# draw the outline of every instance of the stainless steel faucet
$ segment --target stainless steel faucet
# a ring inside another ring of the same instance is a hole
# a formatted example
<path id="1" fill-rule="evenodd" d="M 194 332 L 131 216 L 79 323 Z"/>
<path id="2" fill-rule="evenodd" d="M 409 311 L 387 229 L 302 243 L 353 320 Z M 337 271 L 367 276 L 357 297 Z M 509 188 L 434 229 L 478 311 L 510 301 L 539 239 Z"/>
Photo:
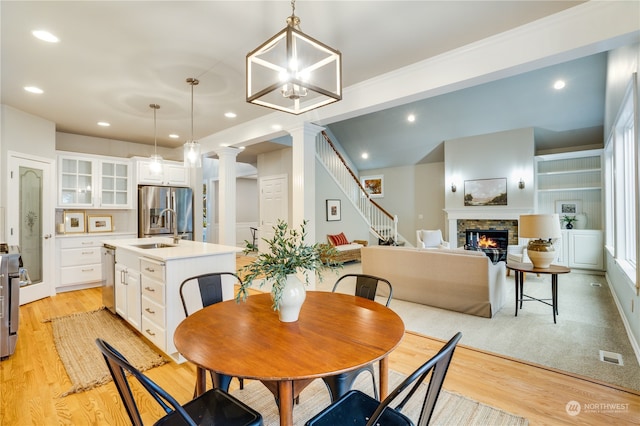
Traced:
<path id="1" fill-rule="evenodd" d="M 178 235 L 177 227 L 178 223 L 177 218 L 177 214 L 174 209 L 169 208 L 165 208 L 167 209 L 162 210 L 159 216 L 161 217 L 167 212 L 172 212 L 174 217 L 173 232 L 174 233 L 173 238 L 173 243 L 178 245 L 180 241 L 180 237 Z"/>

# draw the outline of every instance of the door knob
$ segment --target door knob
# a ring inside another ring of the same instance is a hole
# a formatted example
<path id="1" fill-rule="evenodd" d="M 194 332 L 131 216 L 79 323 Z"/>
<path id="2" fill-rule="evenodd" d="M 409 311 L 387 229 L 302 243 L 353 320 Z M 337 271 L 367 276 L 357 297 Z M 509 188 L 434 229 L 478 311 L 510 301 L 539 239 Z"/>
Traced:
<path id="1" fill-rule="evenodd" d="M 48 239 L 52 237 L 52 235 L 50 234 L 46 234 L 45 236 L 44 234 L 44 239 Z"/>

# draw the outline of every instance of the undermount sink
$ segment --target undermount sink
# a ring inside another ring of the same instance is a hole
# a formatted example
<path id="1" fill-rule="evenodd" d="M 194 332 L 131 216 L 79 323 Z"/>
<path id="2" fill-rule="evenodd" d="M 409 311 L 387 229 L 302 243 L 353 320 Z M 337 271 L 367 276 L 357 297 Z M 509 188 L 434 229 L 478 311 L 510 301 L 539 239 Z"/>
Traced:
<path id="1" fill-rule="evenodd" d="M 151 249 L 166 248 L 177 247 L 174 245 L 162 243 L 147 243 L 149 244 L 132 245 L 135 247 L 142 249 Z"/>

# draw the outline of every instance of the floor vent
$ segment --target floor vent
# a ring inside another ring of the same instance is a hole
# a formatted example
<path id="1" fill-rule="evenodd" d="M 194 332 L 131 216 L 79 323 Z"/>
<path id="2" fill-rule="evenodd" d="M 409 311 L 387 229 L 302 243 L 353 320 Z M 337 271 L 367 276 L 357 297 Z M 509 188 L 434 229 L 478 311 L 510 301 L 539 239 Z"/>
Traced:
<path id="1" fill-rule="evenodd" d="M 602 287 L 602 284 L 597 282 L 592 282 L 589 284 L 593 287 Z"/>
<path id="2" fill-rule="evenodd" d="M 599 353 L 600 357 L 600 361 L 621 366 L 624 365 L 623 362 L 621 354 L 606 351 L 600 350 Z"/>

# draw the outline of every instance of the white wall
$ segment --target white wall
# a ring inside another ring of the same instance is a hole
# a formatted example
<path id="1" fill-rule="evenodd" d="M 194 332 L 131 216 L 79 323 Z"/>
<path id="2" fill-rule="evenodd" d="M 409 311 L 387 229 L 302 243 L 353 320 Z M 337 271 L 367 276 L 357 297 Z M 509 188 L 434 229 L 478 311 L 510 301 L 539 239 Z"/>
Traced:
<path id="1" fill-rule="evenodd" d="M 6 105 L 1 105 L 0 128 L 0 207 L 6 209 L 10 207 L 7 200 L 8 182 L 7 170 L 8 152 L 12 151 L 31 155 L 39 158 L 55 160 L 55 123 L 43 119 L 23 112 Z M 4 239 L 9 224 L 4 223 L 0 234 Z M 52 210 L 52 222 L 53 223 L 54 212 Z"/>
<path id="2" fill-rule="evenodd" d="M 369 244 L 377 244 L 377 240 L 372 237 L 369 232 L 369 227 L 362 216 L 335 181 L 330 175 L 320 161 L 316 161 L 316 186 L 315 190 L 316 210 L 316 220 L 315 229 L 317 242 L 325 243 L 327 240 L 326 235 L 330 234 L 333 235 L 343 232 L 348 239 L 352 241 L 356 239 L 369 241 Z M 326 199 L 336 200 L 340 200 L 341 210 L 341 220 L 337 221 L 327 221 L 326 208 Z"/>
<path id="3" fill-rule="evenodd" d="M 464 181 L 469 180 L 499 178 L 507 178 L 507 208 L 523 210 L 533 209 L 535 200 L 534 181 L 534 135 L 533 128 L 520 129 L 445 141 L 445 203 L 446 209 L 478 209 L 478 207 L 464 207 Z M 518 189 L 519 178 L 525 179 L 525 189 Z M 457 192 L 451 192 L 451 182 L 456 182 Z M 502 209 L 497 206 L 492 209 Z"/>
<path id="4" fill-rule="evenodd" d="M 55 144 L 57 150 L 64 151 L 127 158 L 135 156 L 148 157 L 154 153 L 154 146 L 124 141 L 102 138 L 58 132 L 57 131 Z M 178 148 L 166 148 L 158 146 L 157 153 L 162 156 L 164 160 L 182 161 L 183 155 L 182 147 Z"/>

